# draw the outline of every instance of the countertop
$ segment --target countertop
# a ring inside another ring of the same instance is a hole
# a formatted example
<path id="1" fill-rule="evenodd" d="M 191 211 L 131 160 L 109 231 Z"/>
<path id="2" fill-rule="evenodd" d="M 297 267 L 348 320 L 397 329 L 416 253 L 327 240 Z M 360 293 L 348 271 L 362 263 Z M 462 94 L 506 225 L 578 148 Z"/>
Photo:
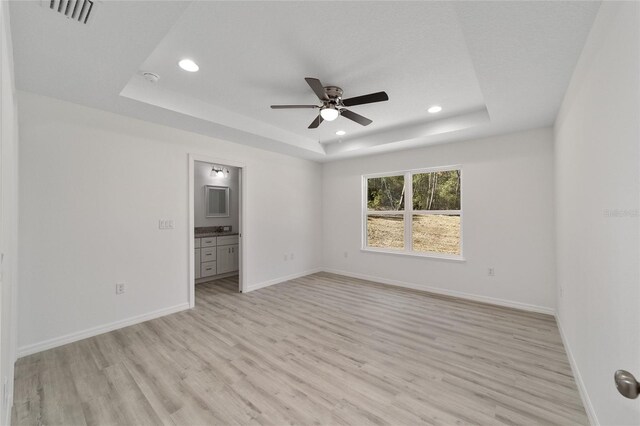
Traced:
<path id="1" fill-rule="evenodd" d="M 239 235 L 239 233 L 237 232 L 208 232 L 204 233 L 198 233 L 194 235 L 194 238 L 202 238 L 215 237 L 226 236 Z"/>

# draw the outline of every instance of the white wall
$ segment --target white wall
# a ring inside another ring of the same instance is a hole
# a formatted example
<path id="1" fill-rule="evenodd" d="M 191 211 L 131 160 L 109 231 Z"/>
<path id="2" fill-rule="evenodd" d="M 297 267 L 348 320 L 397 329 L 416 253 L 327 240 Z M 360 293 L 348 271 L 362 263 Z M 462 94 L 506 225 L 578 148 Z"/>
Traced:
<path id="1" fill-rule="evenodd" d="M 301 274 L 320 267 L 321 251 L 316 243 L 321 237 L 321 166 L 315 163 L 202 136 L 19 91 L 20 132 L 20 241 L 19 346 L 21 353 L 32 352 L 108 328 L 121 321 L 144 315 L 163 313 L 187 306 L 188 291 L 188 152 L 239 162 L 247 165 L 247 217 L 243 237 L 248 263 L 243 271 L 249 288 L 296 274 Z M 158 230 L 158 219 L 175 219 L 175 230 Z M 115 295 L 115 282 L 126 282 L 127 290 L 124 295 Z M 283 253 L 295 253 L 294 260 L 283 261 Z"/>
<path id="2" fill-rule="evenodd" d="M 640 417 L 640 401 L 625 399 L 617 393 L 613 381 L 614 370 L 627 369 L 640 379 L 640 230 L 638 212 L 640 205 L 640 29 L 640 4 L 636 2 L 603 2 L 571 81 L 555 126 L 557 232 L 558 312 L 561 328 L 592 422 L 607 425 L 638 424 Z"/>
<path id="3" fill-rule="evenodd" d="M 239 219 L 239 169 L 235 167 L 226 166 L 230 172 L 228 177 L 221 177 L 211 176 L 212 164 L 204 162 L 196 161 L 194 165 L 194 211 L 195 227 L 223 226 L 230 225 L 233 231 L 238 231 Z M 206 217 L 205 204 L 205 192 L 204 188 L 206 185 L 221 186 L 229 187 L 229 217 Z"/>
<path id="4" fill-rule="evenodd" d="M 13 395 L 14 364 L 16 355 L 16 302 L 18 267 L 17 259 L 18 197 L 18 176 L 17 115 L 13 69 L 13 57 L 8 6 L 8 2 L 0 2 L 0 95 L 1 100 L 0 113 L 0 251 L 3 255 L 0 267 L 0 390 L 0 423 L 9 425 Z"/>
<path id="5" fill-rule="evenodd" d="M 359 158 L 325 164 L 323 171 L 324 265 L 333 270 L 412 287 L 474 297 L 478 299 L 551 313 L 555 307 L 552 131 L 548 128 L 495 137 Z M 361 175 L 373 173 L 460 164 L 463 168 L 464 262 L 414 257 L 361 251 Z M 488 267 L 495 267 L 495 277 L 488 277 Z"/>

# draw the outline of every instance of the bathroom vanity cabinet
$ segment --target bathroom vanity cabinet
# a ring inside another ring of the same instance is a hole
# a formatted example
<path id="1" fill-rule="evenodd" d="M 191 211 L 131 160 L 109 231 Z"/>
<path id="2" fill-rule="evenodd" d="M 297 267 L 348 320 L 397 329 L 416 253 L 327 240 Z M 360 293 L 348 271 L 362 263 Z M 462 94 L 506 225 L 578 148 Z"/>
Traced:
<path id="1" fill-rule="evenodd" d="M 226 235 L 222 236 L 214 236 L 195 238 L 195 257 L 195 278 L 201 281 L 205 278 L 215 279 L 217 275 L 226 275 L 238 271 L 239 267 L 239 239 L 238 235 Z"/>

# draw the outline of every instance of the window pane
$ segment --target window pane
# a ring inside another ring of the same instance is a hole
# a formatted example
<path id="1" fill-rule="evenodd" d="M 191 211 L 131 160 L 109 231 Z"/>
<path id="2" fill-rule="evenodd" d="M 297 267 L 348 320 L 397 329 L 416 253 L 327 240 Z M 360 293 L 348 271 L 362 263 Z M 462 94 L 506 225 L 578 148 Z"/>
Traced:
<path id="1" fill-rule="evenodd" d="M 412 221 L 412 231 L 413 251 L 420 252 L 431 252 L 460 255 L 460 215 L 414 215 Z"/>
<path id="2" fill-rule="evenodd" d="M 414 174 L 412 179 L 413 185 L 413 210 L 460 210 L 460 170 L 451 170 L 447 171 Z"/>
<path id="3" fill-rule="evenodd" d="M 367 206 L 368 210 L 387 211 L 400 211 L 404 210 L 404 176 L 388 176 L 390 177 L 367 178 Z"/>
<path id="4" fill-rule="evenodd" d="M 369 215 L 367 218 L 367 246 L 371 247 L 404 249 L 404 216 L 400 214 L 394 214 L 392 215 Z"/>

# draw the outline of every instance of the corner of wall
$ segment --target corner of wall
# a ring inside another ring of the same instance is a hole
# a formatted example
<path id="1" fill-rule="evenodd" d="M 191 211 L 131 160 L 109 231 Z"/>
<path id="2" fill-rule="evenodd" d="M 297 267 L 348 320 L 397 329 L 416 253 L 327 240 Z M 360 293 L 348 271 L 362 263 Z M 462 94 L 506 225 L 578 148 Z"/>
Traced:
<path id="1" fill-rule="evenodd" d="M 0 373 L 3 397 L 1 402 L 0 417 L 4 424 L 9 424 L 13 403 L 14 367 L 16 359 L 16 334 L 18 266 L 17 254 L 18 192 L 18 133 L 17 110 L 13 63 L 13 52 L 8 1 L 1 1 L 0 6 L 0 91 L 2 95 L 0 99 L 0 146 L 2 167 L 0 167 L 2 175 L 0 180 L 2 187 L 0 192 L 2 197 L 0 219 L 0 248 L 3 252 L 2 273 L 2 282 L 0 297 L 1 308 L 0 329 L 1 342 L 0 361 Z"/>

